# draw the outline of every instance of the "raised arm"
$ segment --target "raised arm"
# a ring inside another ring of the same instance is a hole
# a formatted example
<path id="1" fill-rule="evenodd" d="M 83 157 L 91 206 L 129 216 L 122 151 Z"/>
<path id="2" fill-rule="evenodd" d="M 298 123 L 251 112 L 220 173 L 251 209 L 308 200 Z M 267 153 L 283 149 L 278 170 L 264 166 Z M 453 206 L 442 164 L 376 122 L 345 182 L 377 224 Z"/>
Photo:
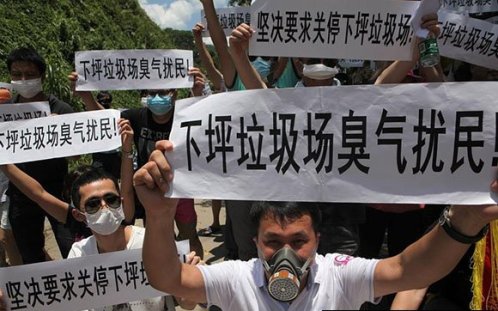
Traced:
<path id="1" fill-rule="evenodd" d="M 199 269 L 195 266 L 181 263 L 178 258 L 174 235 L 174 218 L 178 200 L 168 198 L 163 195 L 169 188 L 168 183 L 172 181 L 173 175 L 164 153 L 172 150 L 173 146 L 169 141 L 161 141 L 156 144 L 157 149 L 150 155 L 150 161 L 137 171 L 134 176 L 134 183 L 137 194 L 146 211 L 147 225 L 143 247 L 143 260 L 149 282 L 154 288 L 197 303 L 206 303 L 206 294 L 203 277 Z"/>
<path id="2" fill-rule="evenodd" d="M 220 69 L 222 74 L 224 78 L 225 83 L 228 88 L 232 87 L 237 73 L 236 68 L 231 58 L 225 34 L 219 22 L 214 5 L 213 0 L 200 0 L 203 6 L 208 26 L 209 32 L 220 61 Z"/>
<path id="3" fill-rule="evenodd" d="M 122 142 L 121 167 L 120 175 L 121 185 L 121 194 L 123 201 L 123 209 L 125 216 L 125 222 L 130 223 L 133 221 L 135 213 L 135 203 L 133 185 L 133 137 L 134 133 L 129 121 L 125 119 L 120 119 L 118 123 Z"/>
<path id="4" fill-rule="evenodd" d="M 75 72 L 71 72 L 68 76 L 68 80 L 70 81 L 72 90 L 74 95 L 81 98 L 87 111 L 97 110 L 101 110 L 105 109 L 102 105 L 97 102 L 90 91 L 76 91 L 75 88 L 76 82 L 78 79 L 78 74 Z"/>
<path id="5" fill-rule="evenodd" d="M 433 230 L 407 248 L 399 255 L 380 261 L 375 269 L 374 278 L 374 289 L 376 297 L 405 290 L 427 287 L 451 272 L 468 249 L 470 245 L 459 242 L 448 235 L 442 226 L 437 225 Z M 471 237 L 477 236 L 486 225 L 493 220 L 498 218 L 498 205 L 488 205 L 486 206 L 451 206 L 448 216 L 452 228 L 461 234 Z M 498 184 L 495 180 L 492 185 L 493 192 L 498 192 Z"/>
<path id="6" fill-rule="evenodd" d="M 248 89 L 265 89 L 267 87 L 259 74 L 251 64 L 247 55 L 247 51 L 250 38 L 252 37 L 253 31 L 248 24 L 241 24 L 235 29 L 233 31 L 229 39 L 230 43 L 230 48 L 233 60 L 240 78 L 247 90 Z"/>
<path id="7" fill-rule="evenodd" d="M 197 23 L 192 30 L 195 44 L 199 53 L 199 56 L 203 65 L 206 69 L 208 78 L 210 79 L 213 84 L 216 91 L 221 91 L 225 89 L 225 85 L 223 85 L 223 76 L 220 71 L 216 68 L 213 60 L 202 39 L 202 31 L 204 30 L 204 26 L 200 23 Z"/>
<path id="8" fill-rule="evenodd" d="M 62 223 L 66 223 L 69 208 L 67 203 L 59 199 L 48 192 L 42 187 L 40 183 L 13 164 L 2 165 L 1 168 L 4 173 L 13 184 L 24 194 L 31 200 L 35 202 L 47 213 Z"/>
<path id="9" fill-rule="evenodd" d="M 406 77 L 407 73 L 415 67 L 419 60 L 420 56 L 418 48 L 418 44 L 422 39 L 414 37 L 415 44 L 413 46 L 413 58 L 409 61 L 395 61 L 382 72 L 376 80 L 374 84 L 386 84 L 399 83 Z M 439 63 L 436 67 L 419 67 L 421 73 L 427 82 L 444 82 L 444 74 Z M 437 37 L 440 31 L 436 14 L 431 14 L 422 17 L 422 28 L 428 29 L 433 34 Z"/>

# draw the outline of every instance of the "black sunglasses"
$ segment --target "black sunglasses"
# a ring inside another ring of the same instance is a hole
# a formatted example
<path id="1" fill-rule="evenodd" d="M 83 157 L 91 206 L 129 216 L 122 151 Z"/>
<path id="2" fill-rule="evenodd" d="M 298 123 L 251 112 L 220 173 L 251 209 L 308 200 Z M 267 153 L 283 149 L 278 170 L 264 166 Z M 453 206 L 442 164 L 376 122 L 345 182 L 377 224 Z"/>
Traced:
<path id="1" fill-rule="evenodd" d="M 90 214 L 94 214 L 99 211 L 102 206 L 101 202 L 104 200 L 107 207 L 115 209 L 121 207 L 121 197 L 113 193 L 108 193 L 101 197 L 92 197 L 85 202 L 84 205 L 86 213 Z"/>
<path id="2" fill-rule="evenodd" d="M 249 56 L 249 60 L 252 62 L 256 60 L 258 56 Z M 261 56 L 262 59 L 266 61 L 269 61 L 273 58 L 271 57 Z"/>

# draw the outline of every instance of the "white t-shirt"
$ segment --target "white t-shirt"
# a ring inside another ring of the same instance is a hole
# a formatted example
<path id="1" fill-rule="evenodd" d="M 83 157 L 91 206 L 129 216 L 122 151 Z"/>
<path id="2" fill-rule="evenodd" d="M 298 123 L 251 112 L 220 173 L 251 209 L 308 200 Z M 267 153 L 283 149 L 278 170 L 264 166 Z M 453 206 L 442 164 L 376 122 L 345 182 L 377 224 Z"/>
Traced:
<path id="1" fill-rule="evenodd" d="M 280 310 L 322 310 L 345 309 L 358 309 L 366 301 L 374 302 L 374 289 L 373 282 L 374 270 L 378 260 L 370 260 L 338 254 L 328 254 L 327 256 L 317 255 L 311 268 L 307 286 L 292 303 L 284 303 L 273 299 L 268 293 L 263 268 L 260 259 L 254 259 L 250 261 L 229 261 L 209 266 L 198 266 L 203 276 L 206 287 L 207 302 L 216 305 L 223 310 L 273 311 Z"/>
<path id="2" fill-rule="evenodd" d="M 6 192 L 8 188 L 9 180 L 5 175 L 4 173 L 0 171 L 0 203 L 2 203 L 6 201 L 6 197 L 5 192 Z"/>
<path id="3" fill-rule="evenodd" d="M 173 298 L 172 296 L 166 296 L 140 300 L 112 306 L 108 306 L 100 308 L 91 309 L 91 311 L 168 311 L 174 311 L 175 309 Z M 68 256 L 68 258 L 73 258 L 91 255 L 98 254 L 97 244 L 94 235 L 73 244 Z M 132 232 L 126 247 L 127 250 L 136 249 L 141 249 L 144 241 L 145 229 L 140 227 L 132 226 Z"/>

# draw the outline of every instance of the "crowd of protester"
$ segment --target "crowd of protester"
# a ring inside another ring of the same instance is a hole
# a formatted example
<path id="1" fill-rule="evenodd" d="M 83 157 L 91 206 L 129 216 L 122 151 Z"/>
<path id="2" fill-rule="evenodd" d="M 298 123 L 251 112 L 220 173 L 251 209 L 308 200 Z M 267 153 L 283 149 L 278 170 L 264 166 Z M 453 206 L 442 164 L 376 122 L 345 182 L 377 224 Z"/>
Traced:
<path id="1" fill-rule="evenodd" d="M 350 308 L 376 309 L 380 308 L 407 309 L 430 308 L 468 309 L 472 295 L 469 262 L 473 250 L 451 239 L 435 224 L 442 213 L 450 212 L 458 222 L 463 208 L 420 204 L 389 204 L 260 202 L 236 200 L 212 200 L 213 219 L 210 227 L 198 229 L 193 197 L 176 200 L 163 197 L 164 186 L 157 178 L 168 179 L 170 167 L 163 153 L 173 147 L 167 142 L 173 123 L 174 109 L 178 94 L 176 89 L 142 90 L 141 107 L 122 111 L 119 125 L 122 148 L 92 154 L 92 164 L 69 172 L 67 159 L 60 158 L 1 166 L 0 181 L 0 267 L 43 262 L 51 259 L 45 248 L 44 223 L 48 218 L 63 259 L 144 247 L 144 260 L 152 286 L 175 295 L 146 300 L 147 309 L 143 309 L 144 301 L 125 303 L 127 310 L 170 310 L 177 305 L 191 310 L 198 304 L 224 310 L 282 310 Z M 340 67 L 335 59 L 248 56 L 248 45 L 253 32 L 249 25 L 242 24 L 233 31 L 228 43 L 217 18 L 213 0 L 201 0 L 208 25 L 197 24 L 192 30 L 196 47 L 206 73 L 194 67 L 188 71 L 195 79 L 190 95 L 198 96 L 249 89 L 316 87 L 339 87 L 353 83 L 351 71 Z M 497 80 L 497 71 L 453 60 L 451 69 L 438 66 L 420 67 L 418 54 L 415 48 L 413 61 L 375 62 L 376 71 L 362 83 L 377 84 Z M 32 48 L 18 48 L 8 55 L 7 64 L 15 96 L 8 89 L 0 89 L 0 104 L 48 101 L 53 114 L 73 113 L 71 106 L 42 90 L 46 69 L 45 60 Z M 293 257 L 304 275 L 298 298 L 291 303 L 259 289 L 271 284 L 271 274 L 279 256 L 290 261 Z M 224 264 L 203 266 L 204 249 L 199 237 L 223 233 L 226 255 Z M 112 94 L 103 90 L 97 94 L 75 90 L 88 111 L 114 108 Z M 183 266 L 176 259 L 174 240 L 188 239 L 192 250 Z M 218 68 L 203 41 L 201 32 L 208 27 L 219 61 Z M 440 30 L 435 14 L 422 18 L 422 26 L 437 36 Z M 474 209 L 488 215 L 488 222 L 498 216 L 497 206 Z M 343 270 L 336 267 L 337 252 L 353 263 Z M 299 239 L 285 235 L 295 227 L 304 230 Z M 221 232 L 220 213 L 224 204 L 226 213 L 225 231 Z M 268 242 L 267 232 L 278 232 L 276 246 Z M 74 71 L 68 78 L 74 89 L 78 76 Z M 460 227 L 469 236 L 476 235 L 475 229 Z M 174 220 L 179 234 L 174 233 L 170 220 Z M 134 224 L 140 218 L 145 228 Z M 155 135 L 142 135 L 145 129 Z M 292 248 L 295 254 L 283 253 Z M 444 266 L 434 262 L 447 262 Z"/>

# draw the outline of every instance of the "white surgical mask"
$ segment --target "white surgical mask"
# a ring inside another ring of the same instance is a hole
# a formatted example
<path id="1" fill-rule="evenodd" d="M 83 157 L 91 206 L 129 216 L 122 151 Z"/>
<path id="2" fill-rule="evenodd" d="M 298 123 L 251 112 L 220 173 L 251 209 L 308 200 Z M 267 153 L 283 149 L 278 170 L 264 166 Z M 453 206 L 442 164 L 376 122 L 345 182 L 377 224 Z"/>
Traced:
<path id="1" fill-rule="evenodd" d="M 88 227 L 93 231 L 101 235 L 109 235 L 115 232 L 119 227 L 124 219 L 124 213 L 122 207 L 117 208 L 100 208 L 96 213 L 92 214 L 85 213 L 86 218 Z"/>
<path id="2" fill-rule="evenodd" d="M 12 87 L 18 94 L 24 98 L 29 99 L 34 97 L 39 93 L 42 91 L 42 83 L 41 78 L 36 78 L 38 79 L 25 80 L 21 80 L 11 81 Z"/>
<path id="3" fill-rule="evenodd" d="M 336 67 L 332 68 L 324 65 L 325 64 L 318 64 L 306 65 L 307 64 L 303 65 L 303 75 L 311 79 L 318 80 L 325 80 L 333 78 L 339 71 Z"/>

